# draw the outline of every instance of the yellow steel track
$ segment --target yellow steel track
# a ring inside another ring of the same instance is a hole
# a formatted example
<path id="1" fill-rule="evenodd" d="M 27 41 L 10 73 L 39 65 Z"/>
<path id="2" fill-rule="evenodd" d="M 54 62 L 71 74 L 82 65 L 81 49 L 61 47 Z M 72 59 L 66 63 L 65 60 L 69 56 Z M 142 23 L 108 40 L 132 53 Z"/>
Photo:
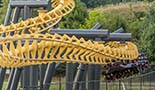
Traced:
<path id="1" fill-rule="evenodd" d="M 22 21 L 16 24 L 12 24 L 8 26 L 5 26 L 1 25 L 0 28 L 0 34 L 5 34 L 5 37 L 1 37 L 0 40 L 0 44 L 1 48 L 0 53 L 0 66 L 10 68 L 27 66 L 32 65 L 43 64 L 57 62 L 61 62 L 74 63 L 76 62 L 86 64 L 102 64 L 113 63 L 113 60 L 133 60 L 137 58 L 138 56 L 138 51 L 136 45 L 135 46 L 132 42 L 128 42 L 125 44 L 121 44 L 117 42 L 109 42 L 105 44 L 102 44 L 97 42 L 93 42 L 89 40 L 87 41 L 82 38 L 78 39 L 74 36 L 70 37 L 66 35 L 61 36 L 57 34 L 51 35 L 47 33 L 45 34 L 41 34 L 41 32 L 48 30 L 51 28 L 60 21 L 62 17 L 71 12 L 75 6 L 74 1 L 72 0 L 53 0 L 52 5 L 54 9 L 46 13 L 45 12 L 41 12 L 39 16 L 34 18 L 29 19 L 25 21 Z M 25 30 L 29 30 L 30 34 L 25 34 Z M 9 36 L 11 32 L 15 32 L 13 36 Z"/>

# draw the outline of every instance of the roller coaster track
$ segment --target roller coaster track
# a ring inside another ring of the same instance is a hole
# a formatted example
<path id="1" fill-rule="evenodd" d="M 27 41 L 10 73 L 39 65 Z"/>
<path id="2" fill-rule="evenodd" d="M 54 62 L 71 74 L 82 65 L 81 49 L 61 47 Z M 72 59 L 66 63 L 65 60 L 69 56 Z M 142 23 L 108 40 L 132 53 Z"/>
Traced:
<path id="1" fill-rule="evenodd" d="M 76 63 L 76 62 L 86 64 L 103 64 L 112 63 L 116 61 L 117 60 L 133 60 L 137 58 L 138 56 L 138 51 L 136 45 L 135 45 L 131 42 L 127 42 L 124 44 L 122 44 L 118 42 L 109 42 L 105 44 L 104 43 L 94 42 L 89 40 L 87 41 L 83 38 L 78 39 L 74 36 L 70 37 L 64 34 L 62 36 L 56 33 L 52 35 L 47 33 L 45 34 L 41 34 L 41 32 L 49 30 L 51 28 L 60 21 L 62 17 L 71 12 L 75 6 L 74 1 L 72 0 L 53 0 L 52 5 L 54 9 L 53 10 L 48 12 L 49 13 L 42 13 L 37 17 L 29 19 L 25 21 L 22 21 L 16 24 L 12 24 L 7 26 L 0 25 L 0 34 L 5 34 L 5 38 L 3 35 L 0 39 L 0 44 L 1 48 L 0 53 L 0 66 L 3 67 L 11 68 L 27 66 L 41 64 L 51 63 L 55 62 L 59 62 Z M 28 34 L 24 33 L 27 29 L 30 33 Z M 15 32 L 14 33 L 13 37 L 9 34 L 13 32 Z"/>

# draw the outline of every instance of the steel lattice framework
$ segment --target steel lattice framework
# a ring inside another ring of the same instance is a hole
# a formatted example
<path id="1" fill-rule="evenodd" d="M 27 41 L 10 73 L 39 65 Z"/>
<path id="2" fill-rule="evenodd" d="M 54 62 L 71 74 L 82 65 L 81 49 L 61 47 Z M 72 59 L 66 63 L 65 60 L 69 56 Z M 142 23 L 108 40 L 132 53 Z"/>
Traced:
<path id="1" fill-rule="evenodd" d="M 74 36 L 70 37 L 66 35 L 60 35 L 56 33 L 52 35 L 48 33 L 44 34 L 40 34 L 43 32 L 49 30 L 60 21 L 62 17 L 68 14 L 74 9 L 75 5 L 74 1 L 72 0 L 53 0 L 52 5 L 54 9 L 48 12 L 42 11 L 41 10 L 38 17 L 27 19 L 29 20 L 22 21 L 16 24 L 12 24 L 7 26 L 0 25 L 0 34 L 2 35 L 0 39 L 0 44 L 1 48 L 0 53 L 0 66 L 3 67 L 11 68 L 27 66 L 39 64 L 43 64 L 57 62 L 61 62 L 74 63 L 76 62 L 86 64 L 102 64 L 113 63 L 114 60 L 133 60 L 137 58 L 138 57 L 138 53 L 137 46 L 131 42 L 126 42 L 125 44 L 121 44 L 118 42 L 109 42 L 105 44 L 104 43 L 94 42 L 90 40 L 87 40 L 87 41 L 83 38 L 79 39 Z M 31 32 L 28 34 L 24 33 L 27 31 Z M 13 37 L 10 33 L 14 33 Z"/>

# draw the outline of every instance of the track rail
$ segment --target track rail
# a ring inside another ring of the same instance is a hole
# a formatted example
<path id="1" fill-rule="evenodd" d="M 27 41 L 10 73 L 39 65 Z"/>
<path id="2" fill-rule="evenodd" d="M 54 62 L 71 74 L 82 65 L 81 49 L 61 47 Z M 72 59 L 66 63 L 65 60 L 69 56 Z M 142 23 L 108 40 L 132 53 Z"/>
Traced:
<path id="1" fill-rule="evenodd" d="M 42 13 L 37 17 L 29 19 L 25 21 L 22 21 L 16 24 L 12 24 L 8 26 L 5 26 L 1 25 L 0 28 L 0 34 L 5 34 L 5 37 L 1 37 L 0 40 L 0 44 L 1 48 L 0 53 L 0 66 L 3 67 L 11 68 L 27 66 L 39 64 L 43 64 L 57 62 L 61 62 L 74 63 L 76 62 L 86 64 L 103 64 L 112 63 L 116 61 L 117 60 L 133 60 L 137 58 L 138 56 L 138 51 L 136 45 L 135 45 L 131 42 L 126 42 L 125 44 L 121 44 L 118 42 L 109 42 L 105 44 L 103 43 L 95 42 L 88 40 L 87 42 L 84 38 L 78 39 L 74 36 L 70 37 L 66 35 L 61 36 L 61 35 L 55 33 L 55 34 L 51 35 L 47 33 L 45 34 L 41 34 L 41 32 L 48 30 L 60 21 L 62 17 L 71 12 L 75 6 L 74 1 L 72 0 L 55 0 L 51 3 L 54 5 L 52 5 L 54 9 L 53 10 L 46 13 Z M 25 34 L 26 29 L 27 30 L 31 33 L 29 34 Z M 11 32 L 15 32 L 13 36 L 9 36 Z"/>

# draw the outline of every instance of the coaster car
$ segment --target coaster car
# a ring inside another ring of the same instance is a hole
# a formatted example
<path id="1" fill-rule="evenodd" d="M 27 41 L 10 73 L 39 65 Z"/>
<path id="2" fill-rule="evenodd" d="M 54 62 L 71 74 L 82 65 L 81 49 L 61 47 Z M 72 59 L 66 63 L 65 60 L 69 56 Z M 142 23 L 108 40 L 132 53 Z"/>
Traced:
<path id="1" fill-rule="evenodd" d="M 140 53 L 138 58 L 139 59 L 130 61 L 128 60 L 124 61 L 123 59 L 122 61 L 116 60 L 113 61 L 117 61 L 112 64 L 107 64 L 105 67 L 106 70 L 103 72 L 102 73 L 105 77 L 106 80 L 114 80 L 123 78 L 127 78 L 131 76 L 136 75 L 136 74 L 144 72 L 148 67 L 148 60 L 147 56 L 143 53 Z"/>

